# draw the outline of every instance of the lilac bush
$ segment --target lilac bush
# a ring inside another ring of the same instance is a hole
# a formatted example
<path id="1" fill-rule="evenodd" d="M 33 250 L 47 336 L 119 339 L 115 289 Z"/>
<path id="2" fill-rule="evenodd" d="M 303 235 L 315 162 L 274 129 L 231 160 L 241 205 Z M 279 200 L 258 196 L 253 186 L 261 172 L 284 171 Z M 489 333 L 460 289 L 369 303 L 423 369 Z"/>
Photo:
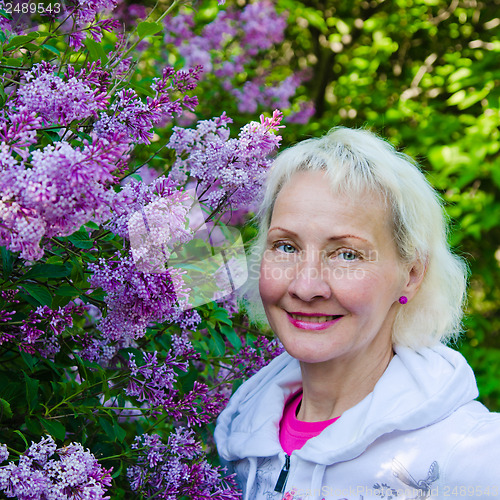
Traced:
<path id="1" fill-rule="evenodd" d="M 199 236 L 206 229 L 210 242 L 229 231 L 227 223 L 235 213 L 240 221 L 258 195 L 272 156 L 280 145 L 283 116 L 278 104 L 290 115 L 290 100 L 302 76 L 290 76 L 270 90 L 266 86 L 273 72 L 240 82 L 239 68 L 248 66 L 254 56 L 265 54 L 282 41 L 285 21 L 269 1 L 255 2 L 243 8 L 223 7 L 216 18 L 200 27 L 192 15 L 158 7 L 148 11 L 139 6 L 126 10 L 114 0 L 70 0 L 32 15 L 0 6 L 0 101 L 0 325 L 0 491 L 5 497 L 26 500 L 156 498 L 232 500 L 241 497 L 232 477 L 217 465 L 209 429 L 227 401 L 233 385 L 280 353 L 279 345 L 250 334 L 228 289 L 228 269 L 241 273 L 236 257 L 228 255 L 228 264 L 212 270 L 190 256 L 203 254 L 206 244 Z M 223 108 L 203 116 L 208 85 L 231 101 L 232 110 L 266 111 L 236 130 Z M 206 285 L 190 278 L 189 270 L 213 275 L 217 287 L 205 301 L 192 308 L 190 299 Z M 168 65 L 150 54 L 159 43 L 176 48 Z M 238 94 L 248 84 L 265 90 L 249 104 Z M 181 126 L 197 115 L 201 118 L 189 128 Z M 135 12 L 141 13 L 146 19 L 130 17 Z M 149 171 L 149 182 L 138 174 Z"/>

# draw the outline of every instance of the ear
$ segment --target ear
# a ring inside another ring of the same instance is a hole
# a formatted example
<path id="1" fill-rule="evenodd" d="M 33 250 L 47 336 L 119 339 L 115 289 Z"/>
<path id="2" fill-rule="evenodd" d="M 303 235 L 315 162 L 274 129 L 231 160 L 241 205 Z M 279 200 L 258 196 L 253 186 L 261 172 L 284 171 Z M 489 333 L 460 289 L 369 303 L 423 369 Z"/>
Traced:
<path id="1" fill-rule="evenodd" d="M 402 290 L 402 294 L 406 296 L 410 300 L 416 294 L 420 287 L 425 276 L 426 271 L 428 266 L 428 260 L 421 259 L 417 258 L 414 262 L 409 265 L 405 274 L 405 278 L 406 282 Z"/>

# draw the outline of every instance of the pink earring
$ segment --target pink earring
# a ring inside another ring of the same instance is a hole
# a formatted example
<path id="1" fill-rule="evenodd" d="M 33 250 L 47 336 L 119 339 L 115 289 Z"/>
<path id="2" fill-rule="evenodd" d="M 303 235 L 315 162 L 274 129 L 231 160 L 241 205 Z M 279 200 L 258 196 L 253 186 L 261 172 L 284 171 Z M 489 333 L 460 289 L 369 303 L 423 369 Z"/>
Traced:
<path id="1" fill-rule="evenodd" d="M 407 303 L 408 301 L 407 297 L 403 295 L 399 299 L 399 303 L 403 305 Z"/>

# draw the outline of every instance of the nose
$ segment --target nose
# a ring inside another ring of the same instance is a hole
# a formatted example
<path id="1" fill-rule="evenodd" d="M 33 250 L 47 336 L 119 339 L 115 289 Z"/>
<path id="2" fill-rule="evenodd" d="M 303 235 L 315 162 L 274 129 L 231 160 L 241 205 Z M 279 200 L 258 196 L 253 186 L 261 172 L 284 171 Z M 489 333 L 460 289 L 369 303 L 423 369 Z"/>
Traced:
<path id="1" fill-rule="evenodd" d="M 332 291 L 329 282 L 326 278 L 322 264 L 320 254 L 304 256 L 295 268 L 295 275 L 290 282 L 288 288 L 288 292 L 292 297 L 297 298 L 305 302 L 309 302 L 317 298 L 327 299 L 331 297 Z"/>

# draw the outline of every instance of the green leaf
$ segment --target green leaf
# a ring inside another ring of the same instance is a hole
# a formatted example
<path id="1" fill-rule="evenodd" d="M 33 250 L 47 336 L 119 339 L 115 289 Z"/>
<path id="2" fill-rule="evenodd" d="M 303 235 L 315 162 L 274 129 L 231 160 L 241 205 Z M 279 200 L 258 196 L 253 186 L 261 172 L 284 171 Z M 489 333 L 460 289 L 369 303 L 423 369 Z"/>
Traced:
<path id="1" fill-rule="evenodd" d="M 33 372 L 33 368 L 35 367 L 37 360 L 35 357 L 30 354 L 23 351 L 20 352 L 21 357 L 30 370 L 30 372 Z"/>
<path id="2" fill-rule="evenodd" d="M 4 49 L 4 51 L 9 51 L 22 46 L 25 44 L 30 42 L 35 39 L 39 37 L 39 33 L 37 32 L 33 32 L 27 35 L 21 35 L 15 36 L 9 41 L 7 45 Z"/>
<path id="3" fill-rule="evenodd" d="M 163 29 L 162 25 L 158 23 L 150 22 L 143 21 L 138 24 L 137 29 L 138 35 L 141 40 L 147 36 L 153 35 L 159 32 Z"/>
<path id="4" fill-rule="evenodd" d="M 6 12 L 5 10 L 1 9 L 0 10 L 0 16 L 4 17 L 5 19 L 12 20 L 12 15 Z M 3 32 L 2 33 L 3 35 Z"/>
<path id="5" fill-rule="evenodd" d="M 222 333 L 228 340 L 234 348 L 238 351 L 242 348 L 242 344 L 241 340 L 237 334 L 232 327 L 226 325 L 222 325 L 221 324 L 220 329 Z"/>
<path id="6" fill-rule="evenodd" d="M 57 55 L 58 56 L 60 56 L 61 53 L 60 52 L 57 48 L 52 46 L 52 45 L 47 44 L 43 44 L 42 47 Z"/>
<path id="7" fill-rule="evenodd" d="M 63 441 L 66 435 L 66 429 L 62 423 L 54 419 L 49 420 L 47 419 L 41 418 L 40 421 L 48 433 L 57 439 Z"/>
<path id="8" fill-rule="evenodd" d="M 14 263 L 14 257 L 12 253 L 3 246 L 0 249 L 2 261 L 2 270 L 3 278 L 6 279 L 8 278 L 12 271 Z"/>
<path id="9" fill-rule="evenodd" d="M 227 310 L 220 308 L 214 311 L 209 317 L 214 318 L 220 322 L 224 323 L 228 325 L 232 325 L 232 322 L 229 317 Z"/>
<path id="10" fill-rule="evenodd" d="M 84 278 L 84 272 L 82 264 L 80 260 L 74 256 L 72 256 L 71 259 L 72 265 L 73 263 L 73 268 L 71 272 L 71 279 L 75 282 L 82 281 Z"/>
<path id="11" fill-rule="evenodd" d="M 49 139 L 51 143 L 60 141 L 61 138 L 57 132 L 53 130 L 45 130 L 47 131 L 42 131 L 42 134 Z"/>
<path id="12" fill-rule="evenodd" d="M 114 432 L 119 442 L 123 442 L 126 436 L 126 431 L 120 426 L 119 425 L 117 421 L 114 421 L 113 426 Z"/>
<path id="13" fill-rule="evenodd" d="M 37 264 L 30 268 L 22 277 L 22 279 L 47 278 L 58 278 L 62 277 L 69 276 L 71 272 L 71 266 L 69 265 L 42 264 Z"/>
<path id="14" fill-rule="evenodd" d="M 62 296 L 72 297 L 80 295 L 81 292 L 78 289 L 71 285 L 67 284 L 61 284 L 55 291 L 55 295 Z"/>
<path id="15" fill-rule="evenodd" d="M 37 405 L 38 399 L 39 380 L 30 378 L 27 374 L 23 372 L 25 380 L 26 386 L 26 398 L 29 408 L 32 409 Z"/>
<path id="16" fill-rule="evenodd" d="M 89 249 L 94 246 L 94 242 L 89 236 L 86 230 L 80 230 L 67 237 L 67 238 L 72 244 L 78 248 L 85 249 Z"/>
<path id="17" fill-rule="evenodd" d="M 29 445 L 28 442 L 23 434 L 20 430 L 14 430 L 14 433 L 18 434 L 21 437 L 25 444 L 28 449 Z"/>
<path id="18" fill-rule="evenodd" d="M 209 346 L 212 353 L 217 356 L 223 356 L 225 353 L 225 343 L 223 339 L 219 333 L 212 327 L 207 323 L 207 328 L 211 335 L 208 341 Z"/>
<path id="19" fill-rule="evenodd" d="M 12 418 L 13 414 L 11 408 L 10 403 L 4 399 L 0 398 L 0 420 Z"/>
<path id="20" fill-rule="evenodd" d="M 108 62 L 108 57 L 101 44 L 97 42 L 90 38 L 87 38 L 84 43 L 88 50 L 92 60 L 95 61 L 100 60 L 103 66 Z"/>
<path id="21" fill-rule="evenodd" d="M 22 67 L 23 65 L 23 60 L 19 58 L 2 58 L 1 62 L 6 65 L 9 66 Z"/>
<path id="22" fill-rule="evenodd" d="M 116 436 L 115 431 L 113 426 L 109 421 L 102 417 L 99 417 L 99 423 L 102 428 L 110 439 L 111 441 L 115 441 L 116 440 Z"/>
<path id="23" fill-rule="evenodd" d="M 50 306 L 52 302 L 52 297 L 48 290 L 40 285 L 23 283 L 22 288 L 32 297 L 42 305 Z"/>

